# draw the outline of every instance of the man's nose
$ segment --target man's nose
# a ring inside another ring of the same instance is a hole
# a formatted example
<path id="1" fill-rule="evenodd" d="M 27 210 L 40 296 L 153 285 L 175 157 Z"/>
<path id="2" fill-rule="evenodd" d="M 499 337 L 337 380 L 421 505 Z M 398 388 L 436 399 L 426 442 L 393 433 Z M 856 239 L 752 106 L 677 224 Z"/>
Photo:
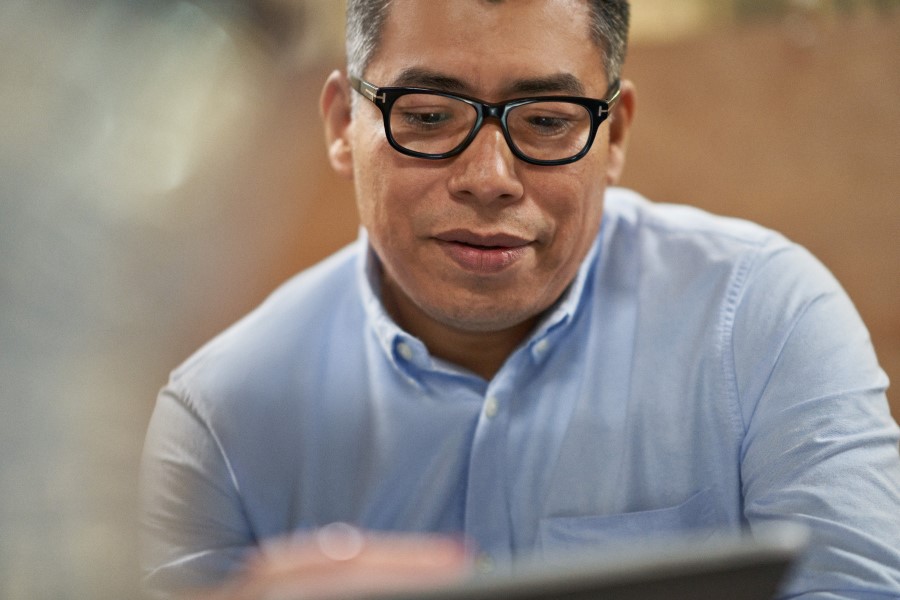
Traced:
<path id="1" fill-rule="evenodd" d="M 453 196 L 462 199 L 483 202 L 510 202 L 518 200 L 524 194 L 524 189 L 515 169 L 521 166 L 509 148 L 499 123 L 492 120 L 485 123 L 469 146 L 455 158 L 452 167 L 453 172 L 449 182 L 450 191 Z"/>

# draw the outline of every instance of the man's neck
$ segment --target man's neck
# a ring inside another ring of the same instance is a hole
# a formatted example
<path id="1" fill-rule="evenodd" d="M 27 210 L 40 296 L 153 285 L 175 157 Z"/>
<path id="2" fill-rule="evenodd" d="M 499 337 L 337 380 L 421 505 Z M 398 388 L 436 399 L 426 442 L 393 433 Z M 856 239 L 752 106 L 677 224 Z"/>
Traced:
<path id="1" fill-rule="evenodd" d="M 536 322 L 533 319 L 507 330 L 496 332 L 473 332 L 441 327 L 437 331 L 417 334 L 433 355 L 465 368 L 490 381 L 500 369 L 506 360 L 527 336 Z"/>
<path id="2" fill-rule="evenodd" d="M 432 355 L 472 371 L 489 382 L 500 369 L 505 361 L 533 329 L 539 317 L 537 316 L 509 328 L 497 331 L 470 331 L 450 326 L 433 319 L 416 306 L 398 290 L 390 285 L 385 285 L 382 290 L 382 300 L 387 311 L 398 325 L 417 337 L 424 343 Z"/>

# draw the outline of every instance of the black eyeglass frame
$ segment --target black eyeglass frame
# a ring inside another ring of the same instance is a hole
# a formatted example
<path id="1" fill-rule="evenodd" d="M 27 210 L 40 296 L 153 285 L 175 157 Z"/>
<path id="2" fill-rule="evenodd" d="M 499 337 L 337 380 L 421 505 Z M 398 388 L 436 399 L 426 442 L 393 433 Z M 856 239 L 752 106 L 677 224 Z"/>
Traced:
<path id="1" fill-rule="evenodd" d="M 620 81 L 616 80 L 608 89 L 606 99 L 598 99 L 574 96 L 543 96 L 519 98 L 499 103 L 489 103 L 476 98 L 427 88 L 407 87 L 378 87 L 352 74 L 348 78 L 352 88 L 378 107 L 382 114 L 386 138 L 391 146 L 397 151 L 405 155 L 424 159 L 435 160 L 450 158 L 463 152 L 472 142 L 482 127 L 486 118 L 492 118 L 499 121 L 506 142 L 514 156 L 527 163 L 543 166 L 555 166 L 573 163 L 584 157 L 591 148 L 600 125 L 609 117 L 612 106 L 618 101 L 621 89 Z M 469 135 L 454 148 L 447 152 L 435 154 L 418 152 L 401 146 L 393 137 L 390 125 L 390 114 L 395 101 L 407 94 L 425 94 L 445 97 L 461 101 L 473 107 L 476 111 L 476 120 Z M 529 157 L 518 148 L 512 139 L 507 122 L 509 111 L 523 105 L 544 101 L 572 103 L 587 108 L 591 121 L 590 131 L 583 149 L 573 156 L 561 159 L 543 160 Z"/>

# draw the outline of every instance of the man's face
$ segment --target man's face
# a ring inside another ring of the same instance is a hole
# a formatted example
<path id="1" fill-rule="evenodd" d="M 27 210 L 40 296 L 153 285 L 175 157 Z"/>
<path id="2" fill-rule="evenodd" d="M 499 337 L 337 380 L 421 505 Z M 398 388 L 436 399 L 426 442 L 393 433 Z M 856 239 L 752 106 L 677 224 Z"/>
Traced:
<path id="1" fill-rule="evenodd" d="M 587 157 L 565 166 L 535 166 L 516 159 L 507 146 L 498 123 L 489 120 L 465 152 L 451 159 L 427 160 L 402 155 L 387 145 L 380 111 L 360 96 L 347 132 L 360 216 L 383 266 L 383 300 L 402 325 L 424 321 L 463 331 L 498 332 L 529 323 L 557 300 L 574 277 L 600 226 L 605 188 L 619 173 L 609 162 L 609 120 L 603 124 Z M 558 94 L 605 98 L 608 82 L 599 48 L 590 40 L 588 7 L 579 0 L 516 0 L 495 4 L 477 0 L 440 1 L 396 0 L 391 4 L 378 49 L 362 77 L 377 86 L 437 87 L 436 81 L 456 92 L 494 103 L 516 97 Z"/>

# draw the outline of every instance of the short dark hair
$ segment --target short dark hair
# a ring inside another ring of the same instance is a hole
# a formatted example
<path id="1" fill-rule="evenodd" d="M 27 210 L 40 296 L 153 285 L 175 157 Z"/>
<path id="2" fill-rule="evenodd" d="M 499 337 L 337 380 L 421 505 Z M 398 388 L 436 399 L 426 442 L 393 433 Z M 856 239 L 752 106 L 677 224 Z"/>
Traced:
<path id="1" fill-rule="evenodd" d="M 627 49 L 630 9 L 628 0 L 587 0 L 591 18 L 590 28 L 593 41 L 601 51 L 604 67 L 610 83 L 619 78 Z M 362 77 L 368 64 L 378 47 L 382 30 L 389 11 L 391 0 L 347 0 L 346 44 L 348 71 Z"/>

